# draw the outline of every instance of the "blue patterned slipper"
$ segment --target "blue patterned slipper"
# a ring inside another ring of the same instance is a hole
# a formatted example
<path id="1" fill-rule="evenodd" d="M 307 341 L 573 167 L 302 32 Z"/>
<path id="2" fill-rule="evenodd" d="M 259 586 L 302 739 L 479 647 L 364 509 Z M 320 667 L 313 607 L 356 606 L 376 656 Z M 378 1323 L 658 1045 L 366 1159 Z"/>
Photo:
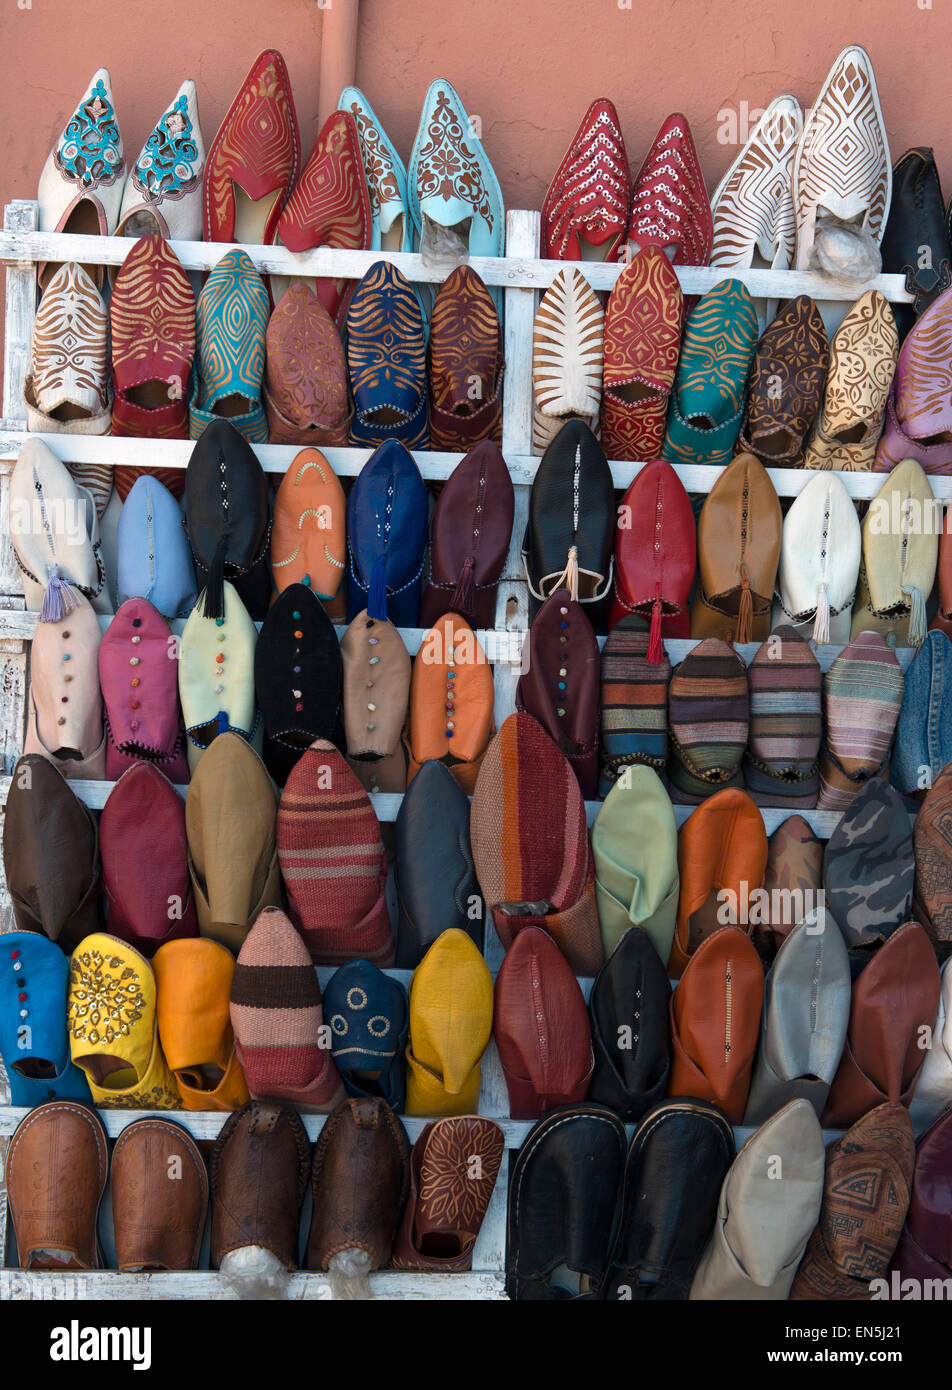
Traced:
<path id="1" fill-rule="evenodd" d="M 355 414 L 351 429 L 351 444 L 375 446 L 388 439 L 398 440 L 409 449 L 428 448 L 425 326 L 417 298 L 403 274 L 391 264 L 382 261 L 372 265 L 356 287 L 347 314 L 347 364 L 350 383 L 355 402 Z"/>
<path id="2" fill-rule="evenodd" d="M 229 251 L 210 273 L 197 304 L 197 376 L 189 413 L 190 438 L 195 441 L 215 419 L 225 419 L 252 444 L 268 442 L 269 430 L 261 395 L 265 358 L 265 338 L 270 306 L 264 281 L 245 252 Z"/>
<path id="3" fill-rule="evenodd" d="M 397 440 L 390 439 L 381 444 L 359 473 L 347 502 L 347 533 L 349 560 L 349 595 L 348 622 L 364 609 L 373 621 L 389 620 L 394 626 L 415 627 L 418 622 L 428 521 L 427 489 L 411 453 Z"/>

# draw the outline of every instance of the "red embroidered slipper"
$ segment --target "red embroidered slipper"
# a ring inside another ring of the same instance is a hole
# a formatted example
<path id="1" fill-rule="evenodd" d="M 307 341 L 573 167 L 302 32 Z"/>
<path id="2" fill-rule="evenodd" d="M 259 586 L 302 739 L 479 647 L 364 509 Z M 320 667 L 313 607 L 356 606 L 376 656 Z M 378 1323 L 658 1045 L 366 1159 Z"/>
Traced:
<path id="1" fill-rule="evenodd" d="M 602 445 L 609 459 L 634 461 L 655 459 L 659 455 L 664 437 L 668 402 L 677 369 L 684 314 L 684 301 L 677 275 L 661 247 L 649 246 L 638 252 L 622 271 L 609 297 L 605 321 L 602 417 Z"/>
<path id="2" fill-rule="evenodd" d="M 650 148 L 634 183 L 628 237 L 632 252 L 653 245 L 665 249 L 674 265 L 706 266 L 709 261 L 713 239 L 712 213 L 689 124 L 683 114 L 675 113 L 666 119 Z"/>
<path id="3" fill-rule="evenodd" d="M 589 107 L 549 187 L 542 208 L 542 256 L 549 259 L 618 261 L 623 248 L 628 222 L 631 187 L 628 159 L 616 109 L 608 98 L 598 98 Z"/>

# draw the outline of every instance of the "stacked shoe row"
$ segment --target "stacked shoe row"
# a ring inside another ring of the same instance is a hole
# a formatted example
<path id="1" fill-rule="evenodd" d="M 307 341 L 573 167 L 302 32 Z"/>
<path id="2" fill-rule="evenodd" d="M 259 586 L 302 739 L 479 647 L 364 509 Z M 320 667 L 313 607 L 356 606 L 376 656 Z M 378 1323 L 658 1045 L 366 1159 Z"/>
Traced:
<path id="1" fill-rule="evenodd" d="M 298 253 L 324 245 L 335 249 L 405 251 L 433 243 L 446 254 L 446 237 L 458 239 L 457 255 L 500 256 L 505 214 L 498 182 L 470 118 L 452 84 L 439 78 L 427 90 L 408 170 L 361 90 L 346 86 L 302 167 L 300 135 L 287 67 L 281 53 L 269 48 L 258 55 L 240 86 L 206 155 L 193 80 L 187 78 L 156 124 L 128 175 L 109 72 L 99 68 L 47 158 L 39 183 L 40 230 L 90 235 L 159 235 L 177 240 L 279 245 Z M 343 281 L 318 280 L 318 293 L 333 317 L 343 301 Z M 276 302 L 289 286 L 280 280 L 271 287 Z M 41 285 L 50 277 L 48 266 L 41 273 Z"/>
<path id="2" fill-rule="evenodd" d="M 23 1120 L 12 1138 L 6 1169 L 7 1192 L 20 1265 L 32 1271 L 101 1269 L 103 1238 L 107 1230 L 120 1272 L 220 1269 L 241 1297 L 280 1297 L 303 1244 L 307 1270 L 329 1271 L 346 1298 L 368 1296 L 367 1274 L 380 1268 L 446 1273 L 467 1271 L 503 1156 L 503 1132 L 493 1121 L 475 1115 L 434 1121 L 424 1127 L 412 1150 L 401 1122 L 383 1099 L 344 1100 L 327 1119 L 313 1154 L 302 1120 L 290 1106 L 252 1100 L 227 1119 L 207 1158 L 185 1129 L 166 1118 L 143 1118 L 127 1126 L 111 1147 L 96 1111 L 61 1099 L 40 1105 Z M 302 1210 L 308 1215 L 301 1241 Z M 210 1231 L 203 1242 L 210 1205 Z"/>
<path id="3" fill-rule="evenodd" d="M 456 267 L 438 287 L 428 328 L 416 297 L 402 273 L 387 261 L 375 262 L 352 290 L 344 319 L 347 348 L 325 305 L 305 280 L 294 280 L 272 312 L 266 283 L 244 251 L 231 251 L 210 271 L 197 302 L 188 277 L 168 242 L 158 235 L 137 239 L 116 276 L 108 308 L 87 269 L 72 261 L 59 266 L 45 287 L 34 322 L 31 365 L 24 387 L 28 427 L 33 432 L 196 440 L 208 425 L 224 418 L 252 444 L 375 445 L 392 437 L 415 449 L 463 451 L 484 438 L 500 441 L 504 365 L 501 329 L 493 299 L 478 275 L 467 265 Z M 113 487 L 110 470 L 91 464 L 86 471 L 103 510 Z M 119 468 L 115 479 L 123 501 L 136 470 Z M 161 476 L 174 491 L 182 476 L 166 469 Z"/>

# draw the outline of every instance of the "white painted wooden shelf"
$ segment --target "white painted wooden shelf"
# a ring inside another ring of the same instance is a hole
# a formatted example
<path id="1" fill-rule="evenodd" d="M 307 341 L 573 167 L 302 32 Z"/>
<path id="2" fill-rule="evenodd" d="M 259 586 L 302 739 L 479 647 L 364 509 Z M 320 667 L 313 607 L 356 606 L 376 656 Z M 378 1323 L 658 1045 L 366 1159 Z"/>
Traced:
<path id="1" fill-rule="evenodd" d="M 37 232 L 37 204 L 21 199 L 6 206 L 0 240 L 0 259 L 7 268 L 2 411 L 0 415 L 0 704 L 2 708 L 0 797 L 5 804 L 13 764 L 23 749 L 29 650 L 38 615 L 26 612 L 9 533 L 9 476 L 27 434 L 23 383 L 29 367 L 36 294 L 35 269 L 38 261 L 68 261 L 119 266 L 133 245 L 130 239 L 69 236 Z M 539 297 L 566 263 L 539 259 L 539 213 L 513 210 L 506 218 L 506 256 L 495 259 L 474 258 L 469 262 L 487 284 L 505 289 L 504 335 L 506 363 L 502 448 L 516 488 L 514 532 L 499 588 L 496 628 L 478 635 L 494 667 L 497 726 L 512 709 L 528 614 L 520 552 L 529 492 L 539 462 L 532 449 L 532 327 Z M 384 1271 L 371 1277 L 373 1292 L 378 1299 L 503 1299 L 509 1157 L 532 1126 L 509 1118 L 506 1088 L 494 1041 L 484 1057 L 480 1111 L 503 1125 L 508 1150 L 475 1251 L 472 1272 L 453 1276 Z M 35 1275 L 9 1267 L 0 1269 L 0 1299 L 223 1299 L 235 1297 L 217 1272 L 119 1274 L 113 1270 Z M 877 288 L 894 304 L 911 300 L 901 276 L 881 276 L 864 287 L 847 286 L 812 273 L 677 267 L 685 294 L 703 294 L 731 274 L 742 280 L 762 306 L 806 293 L 821 301 L 853 302 L 865 288 Z M 440 282 L 445 274 L 418 255 L 321 249 L 300 255 L 279 247 L 242 246 L 264 274 L 358 278 L 377 260 L 391 260 L 411 282 Z M 63 462 L 187 467 L 191 442 L 55 434 L 40 436 Z M 177 242 L 171 244 L 183 266 L 195 272 L 213 268 L 233 245 Z M 447 480 L 462 454 L 418 451 L 414 456 L 425 480 Z M 219 1114 L 180 1111 L 171 1116 L 200 1140 L 213 1140 L 226 1117 Z M 323 451 L 340 477 L 355 477 L 372 451 L 364 448 L 329 448 Z M 331 1291 L 324 1276 L 301 1272 L 291 1277 L 288 1299 L 326 1299 Z M 715 467 L 674 465 L 688 492 L 708 493 L 722 470 Z M 814 475 L 802 469 L 769 469 L 770 476 L 780 497 L 796 496 Z M 264 445 L 255 450 L 266 472 L 283 475 L 298 451 L 295 447 Z M 838 474 L 856 501 L 870 499 L 881 487 L 884 475 L 872 473 Z M 595 291 L 609 291 L 623 267 L 586 262 L 577 265 Z M 89 806 L 102 808 L 112 782 L 75 782 L 73 788 Z M 24 1111 L 0 1104 L 0 1157 Z M 110 1137 L 149 1112 L 100 1111 Z M 626 489 L 644 463 L 610 461 L 615 488 Z M 494 975 L 503 951 L 490 922 L 486 925 L 485 956 Z M 402 798 L 376 793 L 374 803 L 381 821 L 394 820 Z M 832 813 L 806 812 L 816 833 L 826 839 L 840 818 Z M 6 1201 L 0 1186 L 0 1250 L 6 1249 L 8 1267 L 16 1256 L 6 1235 Z M 14 927 L 7 887 L 0 879 L 0 932 Z M 952 497 L 952 477 L 930 479 L 936 497 Z M 671 662 L 681 661 L 693 642 L 667 642 Z M 401 631 L 411 655 L 420 648 L 422 629 Z M 766 808 L 762 813 L 768 832 L 790 813 Z M 822 646 L 815 651 L 824 672 L 840 649 Z M 312 1140 L 324 1124 L 323 1116 L 302 1116 Z M 404 1119 L 411 1142 L 425 1121 Z M 749 664 L 757 644 L 737 648 Z M 590 824 L 601 803 L 586 805 Z M 676 807 L 679 824 L 693 808 Z M 8 1095 L 0 1067 L 0 1097 Z M 912 653 L 898 652 L 904 668 Z M 591 980 L 579 981 L 587 998 Z M 739 1144 L 751 1132 L 738 1129 Z M 323 983 L 331 972 L 318 971 Z"/>

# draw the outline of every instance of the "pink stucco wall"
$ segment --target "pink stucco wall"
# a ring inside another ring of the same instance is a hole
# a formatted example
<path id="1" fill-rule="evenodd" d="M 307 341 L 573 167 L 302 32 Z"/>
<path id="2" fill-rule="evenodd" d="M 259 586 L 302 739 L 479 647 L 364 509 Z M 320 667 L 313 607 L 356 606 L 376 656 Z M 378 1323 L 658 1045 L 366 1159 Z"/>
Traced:
<path id="1" fill-rule="evenodd" d="M 481 128 L 509 206 L 540 207 L 546 186 L 587 104 L 597 95 L 610 95 L 620 112 L 630 160 L 636 168 L 664 115 L 680 108 L 692 123 L 709 189 L 713 189 L 737 148 L 722 142 L 725 110 L 755 110 L 783 91 L 809 105 L 836 52 L 849 41 L 863 42 L 874 59 L 894 159 L 911 144 L 934 144 L 947 193 L 952 195 L 952 150 L 944 60 L 952 49 L 952 7 L 944 0 L 361 0 L 356 74 L 398 147 L 408 156 L 426 86 L 436 74 L 452 79 Z M 95 68 L 110 68 L 127 157 L 133 157 L 184 75 L 196 79 L 203 131 L 209 144 L 238 84 L 261 47 L 276 46 L 288 60 L 306 155 L 316 133 L 322 31 L 327 5 L 348 0 L 100 0 L 92 7 L 78 7 L 75 0 L 0 0 L 0 49 L 6 100 L 1 136 L 0 198 L 34 196 L 44 156 Z"/>

